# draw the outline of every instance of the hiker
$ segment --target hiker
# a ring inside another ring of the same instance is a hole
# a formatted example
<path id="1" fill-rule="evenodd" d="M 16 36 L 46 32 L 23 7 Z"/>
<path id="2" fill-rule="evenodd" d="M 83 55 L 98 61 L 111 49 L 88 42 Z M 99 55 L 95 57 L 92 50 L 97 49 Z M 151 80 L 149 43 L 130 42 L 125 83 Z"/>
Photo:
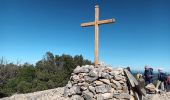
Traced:
<path id="1" fill-rule="evenodd" d="M 142 74 L 138 71 L 136 75 L 136 79 L 139 81 L 142 77 Z"/>
<path id="2" fill-rule="evenodd" d="M 136 75 L 136 78 L 139 83 L 140 87 L 144 88 L 145 86 L 145 80 L 143 78 L 142 74 L 138 71 Z"/>
<path id="3" fill-rule="evenodd" d="M 153 69 L 148 67 L 149 66 L 145 66 L 144 77 L 146 85 L 150 84 L 151 82 L 152 84 L 153 71 Z"/>
<path id="4" fill-rule="evenodd" d="M 167 86 L 166 83 L 166 78 L 167 80 L 166 72 L 165 74 L 162 70 L 158 69 L 158 79 L 156 87 L 157 91 L 159 88 L 159 86 L 161 86 L 161 90 L 164 91 L 166 86 Z"/>

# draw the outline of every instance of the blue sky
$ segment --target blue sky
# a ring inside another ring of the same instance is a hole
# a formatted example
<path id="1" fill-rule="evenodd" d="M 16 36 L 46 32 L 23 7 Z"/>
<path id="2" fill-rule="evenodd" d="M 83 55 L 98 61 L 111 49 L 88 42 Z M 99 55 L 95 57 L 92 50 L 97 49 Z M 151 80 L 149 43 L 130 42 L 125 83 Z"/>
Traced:
<path id="1" fill-rule="evenodd" d="M 104 19 L 115 18 L 117 22 L 113 24 L 101 25 L 100 28 L 99 35 L 100 39 L 99 46 L 99 57 L 100 61 L 104 62 L 113 66 L 133 66 L 134 69 L 143 69 L 143 66 L 147 64 L 155 68 L 161 67 L 165 70 L 170 70 L 170 19 L 170 1 L 168 0 L 71 0 L 4 0 L 0 0 L 0 57 L 5 57 L 8 61 L 13 62 L 19 61 L 24 62 L 34 63 L 42 58 L 46 51 L 50 51 L 57 55 L 60 55 L 64 53 L 72 55 L 81 54 L 87 59 L 94 60 L 94 27 L 88 27 L 84 28 L 80 27 L 81 22 L 85 22 L 94 21 L 94 7 L 97 3 L 100 8 L 100 20 Z"/>

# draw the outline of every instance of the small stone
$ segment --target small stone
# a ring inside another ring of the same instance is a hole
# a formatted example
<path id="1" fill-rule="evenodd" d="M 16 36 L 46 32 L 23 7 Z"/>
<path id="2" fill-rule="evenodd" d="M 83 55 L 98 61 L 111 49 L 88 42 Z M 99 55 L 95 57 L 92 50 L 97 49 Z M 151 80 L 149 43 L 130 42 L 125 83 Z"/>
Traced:
<path id="1" fill-rule="evenodd" d="M 94 81 L 94 84 L 98 86 L 98 85 L 102 85 L 104 83 L 100 81 Z"/>
<path id="2" fill-rule="evenodd" d="M 122 75 L 115 75 L 114 78 L 116 81 L 119 81 L 123 79 L 121 76 Z"/>
<path id="3" fill-rule="evenodd" d="M 104 100 L 104 96 L 103 98 L 101 94 L 97 94 L 96 96 L 96 100 Z"/>
<path id="4" fill-rule="evenodd" d="M 84 91 L 88 89 L 87 88 L 86 86 L 81 86 L 81 88 L 80 89 Z"/>
<path id="5" fill-rule="evenodd" d="M 84 100 L 84 98 L 78 95 L 73 95 L 71 98 L 71 100 Z"/>
<path id="6" fill-rule="evenodd" d="M 127 86 L 123 86 L 122 89 L 122 90 L 124 93 L 128 93 L 128 87 Z"/>
<path id="7" fill-rule="evenodd" d="M 89 73 L 89 76 L 94 77 L 98 77 L 98 71 L 96 69 L 92 69 Z"/>
<path id="8" fill-rule="evenodd" d="M 113 86 L 113 87 L 119 90 L 123 89 L 122 88 L 121 84 L 119 82 L 112 79 L 111 82 L 115 84 L 111 86 Z M 115 85 L 115 86 L 114 87 L 114 85 Z"/>
<path id="9" fill-rule="evenodd" d="M 115 91 L 115 89 L 113 88 L 111 88 L 111 93 L 114 93 Z"/>
<path id="10" fill-rule="evenodd" d="M 89 90 L 94 94 L 96 94 L 95 89 L 95 87 L 91 86 L 89 86 Z"/>
<path id="11" fill-rule="evenodd" d="M 112 75 L 113 76 L 121 74 L 120 73 L 120 72 L 116 70 L 112 70 L 112 71 L 108 73 Z"/>
<path id="12" fill-rule="evenodd" d="M 68 83 L 66 86 L 69 88 L 73 87 L 72 86 L 71 82 L 69 80 Z"/>
<path id="13" fill-rule="evenodd" d="M 101 77 L 103 72 L 102 72 L 104 69 L 104 67 L 99 67 L 98 70 L 98 76 Z"/>
<path id="14" fill-rule="evenodd" d="M 110 73 L 104 73 L 104 71 L 101 75 L 102 78 L 111 79 L 114 77 L 108 74 Z"/>
<path id="15" fill-rule="evenodd" d="M 68 87 L 66 85 L 64 88 L 64 97 L 68 97 L 69 96 L 69 92 L 70 92 Z"/>
<path id="16" fill-rule="evenodd" d="M 110 84 L 110 80 L 106 79 L 100 79 L 101 82 L 108 84 Z"/>
<path id="17" fill-rule="evenodd" d="M 78 74 L 80 78 L 81 78 L 88 75 L 88 73 L 80 73 Z"/>
<path id="18" fill-rule="evenodd" d="M 102 93 L 104 94 L 100 94 L 97 96 L 97 100 L 106 100 L 111 99 L 113 95 L 111 94 L 113 93 Z"/>
<path id="19" fill-rule="evenodd" d="M 89 71 L 89 69 L 85 66 L 86 67 L 82 66 L 83 67 L 77 66 L 74 70 L 73 72 L 76 74 L 79 73 L 88 73 Z"/>
<path id="20" fill-rule="evenodd" d="M 109 66 L 105 68 L 110 72 L 114 69 L 110 66 Z"/>
<path id="21" fill-rule="evenodd" d="M 68 90 L 67 89 L 68 95 L 69 96 L 76 94 L 80 94 L 81 93 L 80 88 L 79 86 L 75 85 L 73 86 Z"/>
<path id="22" fill-rule="evenodd" d="M 87 90 L 85 91 L 84 92 L 83 90 L 82 95 L 85 100 L 93 100 L 93 93 Z"/>
<path id="23" fill-rule="evenodd" d="M 78 75 L 74 75 L 71 77 L 71 81 L 72 80 L 75 82 L 73 83 L 77 83 L 80 79 Z"/>
<path id="24" fill-rule="evenodd" d="M 98 77 L 93 77 L 85 76 L 84 78 L 86 82 L 91 82 L 95 81 Z"/>
<path id="25" fill-rule="evenodd" d="M 102 84 L 104 85 L 96 86 L 95 89 L 97 93 L 104 93 L 112 91 L 111 90 L 111 86 L 110 85 Z"/>
<path id="26" fill-rule="evenodd" d="M 119 83 L 124 84 L 125 82 L 121 80 L 120 79 Z"/>
<path id="27" fill-rule="evenodd" d="M 117 94 L 113 94 L 113 98 L 114 97 L 118 99 L 126 99 L 130 100 L 130 95 L 127 93 L 115 93 Z"/>
<path id="28" fill-rule="evenodd" d="M 94 66 L 92 65 L 87 65 L 83 66 L 83 67 L 90 70 L 94 69 Z"/>
<path id="29" fill-rule="evenodd" d="M 88 83 L 84 82 L 82 83 L 78 83 L 79 86 L 84 86 L 88 87 L 90 85 Z"/>

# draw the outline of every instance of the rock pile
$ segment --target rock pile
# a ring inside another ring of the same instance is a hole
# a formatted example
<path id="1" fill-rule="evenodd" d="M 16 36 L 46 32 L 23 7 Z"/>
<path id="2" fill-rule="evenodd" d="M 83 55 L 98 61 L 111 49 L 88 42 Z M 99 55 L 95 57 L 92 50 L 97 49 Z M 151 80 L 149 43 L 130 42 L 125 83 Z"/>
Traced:
<path id="1" fill-rule="evenodd" d="M 77 67 L 72 74 L 68 83 L 65 87 L 64 92 L 64 97 L 68 97 L 72 100 L 121 100 L 129 100 L 130 98 L 125 75 L 124 76 L 123 68 L 120 68 L 114 69 L 110 66 L 100 65 L 101 66 L 86 65 L 81 67 L 79 66 L 77 66 Z"/>

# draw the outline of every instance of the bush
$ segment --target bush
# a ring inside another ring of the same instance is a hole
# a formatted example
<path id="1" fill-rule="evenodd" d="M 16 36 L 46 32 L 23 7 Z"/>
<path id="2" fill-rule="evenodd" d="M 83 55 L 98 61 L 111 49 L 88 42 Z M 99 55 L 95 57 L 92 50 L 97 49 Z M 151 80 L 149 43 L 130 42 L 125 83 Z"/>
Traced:
<path id="1" fill-rule="evenodd" d="M 4 65 L 1 64 L 0 67 L 0 97 L 9 96 L 15 93 L 25 93 L 32 92 L 49 89 L 59 87 L 65 86 L 67 83 L 72 73 L 76 66 L 80 65 L 80 66 L 88 64 L 93 64 L 91 61 L 84 59 L 82 55 L 77 55 L 73 57 L 69 55 L 64 54 L 60 56 L 59 55 L 55 55 L 55 57 L 51 52 L 47 52 L 43 57 L 42 60 L 39 61 L 34 65 L 26 63 L 23 65 L 21 65 L 19 66 L 12 63 Z"/>

